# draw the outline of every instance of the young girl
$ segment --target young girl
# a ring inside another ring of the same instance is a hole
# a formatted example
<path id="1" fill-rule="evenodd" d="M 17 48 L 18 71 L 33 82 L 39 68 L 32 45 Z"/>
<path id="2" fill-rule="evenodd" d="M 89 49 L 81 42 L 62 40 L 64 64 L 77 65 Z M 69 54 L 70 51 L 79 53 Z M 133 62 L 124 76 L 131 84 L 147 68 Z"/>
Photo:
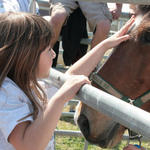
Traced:
<path id="1" fill-rule="evenodd" d="M 49 23 L 41 17 L 32 14 L 22 13 L 5 13 L 0 15 L 0 150 L 42 150 L 46 149 L 49 142 L 53 135 L 54 130 L 60 117 L 65 103 L 74 97 L 77 92 L 83 84 L 91 84 L 87 77 L 92 72 L 107 50 L 128 39 L 129 39 L 129 35 L 124 35 L 134 21 L 134 17 L 115 35 L 99 44 L 76 63 L 67 71 L 66 75 L 68 78 L 64 84 L 49 100 L 38 82 L 38 79 L 47 78 L 54 58 L 55 54 L 51 47 L 52 32 Z"/>

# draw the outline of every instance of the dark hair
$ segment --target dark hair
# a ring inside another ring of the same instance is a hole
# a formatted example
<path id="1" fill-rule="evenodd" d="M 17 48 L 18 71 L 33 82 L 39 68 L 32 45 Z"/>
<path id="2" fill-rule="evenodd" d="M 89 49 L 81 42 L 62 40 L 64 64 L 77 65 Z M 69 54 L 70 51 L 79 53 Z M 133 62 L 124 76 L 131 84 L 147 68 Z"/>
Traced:
<path id="1" fill-rule="evenodd" d="M 43 105 L 47 102 L 45 93 L 44 92 L 38 83 L 36 78 L 37 68 L 38 65 L 41 52 L 45 50 L 46 47 L 50 45 L 50 41 L 52 37 L 52 32 L 50 24 L 44 19 L 41 17 L 33 14 L 16 12 L 8 12 L 6 13 L 0 14 L 0 87 L 6 76 L 7 76 L 13 80 L 24 92 L 29 98 L 33 104 L 34 108 L 34 116 L 36 116 L 38 112 L 38 107 L 43 108 L 40 104 L 41 102 Z M 38 101 L 36 97 L 36 95 L 38 97 Z"/>
<path id="2" fill-rule="evenodd" d="M 144 15 L 145 14 L 150 11 L 150 5 L 138 5 L 137 10 L 138 8 L 138 12 Z"/>

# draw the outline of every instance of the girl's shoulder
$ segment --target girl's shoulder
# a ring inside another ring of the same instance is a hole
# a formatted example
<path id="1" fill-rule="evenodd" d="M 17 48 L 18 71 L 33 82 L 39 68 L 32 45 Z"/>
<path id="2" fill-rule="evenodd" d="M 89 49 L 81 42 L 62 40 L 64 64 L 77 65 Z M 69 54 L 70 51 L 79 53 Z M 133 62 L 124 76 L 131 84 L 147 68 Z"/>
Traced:
<path id="1" fill-rule="evenodd" d="M 6 88 L 11 89 L 13 88 L 18 89 L 19 88 L 16 83 L 12 80 L 10 78 L 6 77 L 3 82 L 1 88 L 2 89 L 8 89 Z"/>
<path id="2" fill-rule="evenodd" d="M 4 79 L 4 80 L 0 89 L 0 93 L 5 93 L 7 95 L 20 95 L 24 94 L 24 93 L 14 81 L 7 77 Z"/>
<path id="3" fill-rule="evenodd" d="M 21 102 L 30 103 L 29 99 L 28 98 L 23 91 L 19 88 L 15 82 L 10 79 L 11 78 L 6 77 L 3 82 L 1 87 L 0 88 L 0 106 L 1 106 L 6 103 L 10 103 L 8 102 L 11 101 L 11 103 L 18 102 L 18 100 Z"/>

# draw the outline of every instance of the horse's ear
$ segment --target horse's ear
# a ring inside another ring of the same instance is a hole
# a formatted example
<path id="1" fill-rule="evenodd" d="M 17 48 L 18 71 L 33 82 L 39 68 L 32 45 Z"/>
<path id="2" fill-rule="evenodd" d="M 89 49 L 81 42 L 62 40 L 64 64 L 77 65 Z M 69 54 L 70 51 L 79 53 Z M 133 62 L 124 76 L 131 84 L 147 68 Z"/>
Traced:
<path id="1" fill-rule="evenodd" d="M 144 14 L 143 15 L 149 12 L 150 12 L 150 5 L 139 5 L 137 7 L 138 11 L 140 11 L 140 13 Z"/>
<path id="2" fill-rule="evenodd" d="M 141 38 L 142 42 L 146 43 L 150 43 L 150 31 L 148 31 L 144 33 L 143 34 Z"/>
<path id="3" fill-rule="evenodd" d="M 138 40 L 141 42 L 145 44 L 150 44 L 150 28 L 149 28 L 145 30 L 140 34 L 138 36 Z"/>

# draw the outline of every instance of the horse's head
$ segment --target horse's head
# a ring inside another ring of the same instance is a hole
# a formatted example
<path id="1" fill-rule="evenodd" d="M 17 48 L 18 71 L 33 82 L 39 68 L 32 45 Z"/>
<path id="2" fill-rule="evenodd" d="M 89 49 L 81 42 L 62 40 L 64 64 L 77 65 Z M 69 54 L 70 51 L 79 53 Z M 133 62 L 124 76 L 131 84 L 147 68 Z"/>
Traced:
<path id="1" fill-rule="evenodd" d="M 150 90 L 150 13 L 149 13 L 143 17 L 139 25 L 133 28 L 130 32 L 131 38 L 127 41 L 122 43 L 114 49 L 113 53 L 97 74 L 112 86 L 119 91 L 122 95 L 132 99 L 136 99 L 142 95 L 146 92 Z M 83 103 L 80 102 L 76 110 L 75 119 L 81 131 L 86 139 L 91 143 L 98 145 L 103 148 L 110 147 L 114 147 L 117 143 L 121 141 L 123 133 L 127 128 L 114 121 L 109 117 L 103 114 L 96 111 Z M 147 103 L 142 106 L 141 107 L 147 111 L 150 111 L 150 105 L 148 101 Z M 92 84 L 97 87 L 102 89 L 104 87 L 99 87 L 96 82 Z M 110 91 L 104 90 L 108 93 Z M 109 93 L 115 95 L 115 93 Z"/>

